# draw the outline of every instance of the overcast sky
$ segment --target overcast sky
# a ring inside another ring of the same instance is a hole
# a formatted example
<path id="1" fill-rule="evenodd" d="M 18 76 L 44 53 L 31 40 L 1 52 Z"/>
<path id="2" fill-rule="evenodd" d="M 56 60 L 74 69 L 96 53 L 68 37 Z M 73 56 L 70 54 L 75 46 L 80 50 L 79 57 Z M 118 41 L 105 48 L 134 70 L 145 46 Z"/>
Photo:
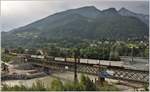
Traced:
<path id="1" fill-rule="evenodd" d="M 106 0 L 105 1 L 99 0 L 47 0 L 39 1 L 41 0 L 35 1 L 13 1 L 9 0 L 11 1 L 2 1 L 1 4 L 1 21 L 2 27 L 1 31 L 8 31 L 14 28 L 15 28 L 26 25 L 37 20 L 45 17 L 49 15 L 53 14 L 57 12 L 63 11 L 68 9 L 72 9 L 85 6 L 94 6 L 99 9 L 101 10 L 106 9 L 112 7 L 116 8 L 118 10 L 123 7 L 124 7 L 128 9 L 137 13 L 139 13 L 148 14 L 149 8 L 149 4 L 147 0 L 142 1 L 138 1 L 132 0 L 134 1 L 129 0 L 129 1 L 114 0 L 110 0 L 106 2 Z"/>

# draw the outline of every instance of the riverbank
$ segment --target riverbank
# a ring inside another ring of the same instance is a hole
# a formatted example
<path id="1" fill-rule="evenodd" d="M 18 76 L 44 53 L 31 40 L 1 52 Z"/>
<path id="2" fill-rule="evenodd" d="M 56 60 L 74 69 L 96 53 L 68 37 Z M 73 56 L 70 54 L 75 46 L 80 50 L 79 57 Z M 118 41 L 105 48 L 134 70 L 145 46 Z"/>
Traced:
<path id="1" fill-rule="evenodd" d="M 37 82 L 38 81 L 42 81 L 44 85 L 44 86 L 48 87 L 51 86 L 51 82 L 55 79 L 59 79 L 60 80 L 64 83 L 69 82 L 73 82 L 74 78 L 74 73 L 72 72 L 56 72 L 58 73 L 53 73 L 50 75 L 45 76 L 43 77 L 31 79 L 25 80 L 14 80 L 2 81 L 2 84 L 6 84 L 11 86 L 20 85 L 24 85 L 28 87 L 31 87 L 33 83 Z M 120 81 L 116 80 L 108 79 L 105 80 L 110 84 L 112 84 L 116 86 L 119 90 L 126 91 L 131 91 L 135 90 L 135 88 L 131 86 L 125 85 L 123 83 L 119 84 Z M 98 78 L 99 77 L 92 75 L 86 75 L 85 73 L 85 76 L 87 76 L 92 80 L 93 80 L 94 83 Z M 78 73 L 78 79 L 80 79 L 81 73 Z M 135 84 L 139 86 L 139 90 L 141 87 L 141 86 L 137 84 Z M 133 85 L 135 85 L 134 83 Z"/>

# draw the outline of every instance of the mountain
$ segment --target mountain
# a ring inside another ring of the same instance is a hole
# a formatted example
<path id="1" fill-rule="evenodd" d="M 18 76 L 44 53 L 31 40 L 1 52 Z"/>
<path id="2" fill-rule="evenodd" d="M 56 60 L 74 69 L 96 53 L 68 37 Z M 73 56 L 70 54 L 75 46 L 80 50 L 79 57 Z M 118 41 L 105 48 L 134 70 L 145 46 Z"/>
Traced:
<path id="1" fill-rule="evenodd" d="M 77 14 L 81 15 L 85 17 L 92 18 L 97 18 L 95 17 L 100 16 L 101 13 L 102 12 L 95 7 L 93 6 L 86 6 L 88 7 L 83 7 L 76 9 L 72 9 L 68 11 L 68 13 L 73 14 Z M 64 13 L 66 13 L 65 11 Z"/>
<path id="2" fill-rule="evenodd" d="M 110 9 L 106 9 L 101 12 L 103 12 L 103 16 L 119 16 L 119 15 L 118 11 L 114 8 L 108 8 Z"/>
<path id="3" fill-rule="evenodd" d="M 77 40 L 75 41 L 80 42 L 80 40 L 101 40 L 105 39 L 110 40 L 116 40 L 139 39 L 143 39 L 148 36 L 148 26 L 139 19 L 133 16 L 122 16 L 115 8 L 111 8 L 101 11 L 96 8 L 93 6 L 86 6 L 88 7 L 83 7 L 75 9 L 72 9 L 54 14 L 42 19 L 32 23 L 23 27 L 18 28 L 8 32 L 2 32 L 2 47 L 14 47 L 18 46 L 27 47 L 46 46 L 52 43 L 60 43 L 68 40 L 72 41 Z"/>
<path id="4" fill-rule="evenodd" d="M 130 16 L 135 17 L 139 19 L 143 22 L 147 24 L 148 26 L 149 24 L 149 15 L 139 14 L 132 12 L 125 8 L 121 8 L 119 11 L 119 14 L 123 16 Z"/>

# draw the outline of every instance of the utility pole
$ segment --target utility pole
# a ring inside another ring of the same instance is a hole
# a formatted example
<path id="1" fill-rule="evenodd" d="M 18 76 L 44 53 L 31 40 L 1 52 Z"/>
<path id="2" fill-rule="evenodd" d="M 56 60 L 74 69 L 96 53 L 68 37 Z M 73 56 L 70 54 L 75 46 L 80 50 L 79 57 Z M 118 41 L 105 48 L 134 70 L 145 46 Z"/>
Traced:
<path id="1" fill-rule="evenodd" d="M 100 71 L 100 55 L 99 57 L 99 73 Z"/>
<path id="2" fill-rule="evenodd" d="M 98 63 L 98 83 L 101 82 L 101 78 L 100 78 L 100 57 L 99 57 L 99 63 Z M 98 84 L 98 85 L 100 85 Z"/>
<path id="3" fill-rule="evenodd" d="M 130 47 L 131 49 L 131 64 L 135 63 L 134 62 L 133 58 L 134 56 L 134 49 L 135 49 L 139 48 L 135 45 L 130 45 L 129 49 Z"/>
<path id="4" fill-rule="evenodd" d="M 74 80 L 76 84 L 77 81 L 77 60 L 75 56 L 75 62 L 74 66 L 75 64 L 74 69 Z"/>
<path id="5" fill-rule="evenodd" d="M 77 48 L 77 53 L 78 63 L 80 63 L 80 48 Z"/>
<path id="6" fill-rule="evenodd" d="M 103 86 L 104 85 L 105 77 L 104 79 L 100 73 L 102 73 L 104 70 L 102 66 L 100 64 L 100 57 L 99 55 L 99 59 L 98 70 L 98 81 L 101 83 L 99 84 Z"/>
<path id="7" fill-rule="evenodd" d="M 131 63 L 133 63 L 133 51 L 134 47 L 132 47 L 131 50 L 131 59 L 132 57 Z"/>
<path id="8" fill-rule="evenodd" d="M 75 62 L 74 63 L 74 83 L 78 82 L 77 81 L 77 50 L 75 50 L 74 53 Z"/>

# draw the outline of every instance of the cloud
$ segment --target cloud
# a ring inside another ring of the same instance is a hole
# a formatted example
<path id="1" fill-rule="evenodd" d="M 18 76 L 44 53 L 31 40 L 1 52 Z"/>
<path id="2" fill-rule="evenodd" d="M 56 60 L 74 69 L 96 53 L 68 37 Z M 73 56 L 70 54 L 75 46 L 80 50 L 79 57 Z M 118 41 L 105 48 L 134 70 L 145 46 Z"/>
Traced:
<path id="1" fill-rule="evenodd" d="M 148 14 L 149 9 L 148 5 L 148 1 L 120 1 L 122 0 L 116 1 L 109 0 L 105 1 L 97 0 L 48 0 L 50 1 L 47 0 L 43 1 L 2 1 L 1 6 L 2 4 L 2 11 L 1 9 L 2 17 L 1 15 L 2 27 L 2 31 L 7 31 L 18 27 L 23 26 L 32 22 L 40 19 L 55 13 L 57 12 L 64 11 L 70 9 L 78 8 L 79 7 L 90 6 L 94 6 L 101 10 L 112 7 L 116 8 L 118 10 L 123 7 L 124 7 L 130 10 L 135 12 L 140 13 Z"/>

